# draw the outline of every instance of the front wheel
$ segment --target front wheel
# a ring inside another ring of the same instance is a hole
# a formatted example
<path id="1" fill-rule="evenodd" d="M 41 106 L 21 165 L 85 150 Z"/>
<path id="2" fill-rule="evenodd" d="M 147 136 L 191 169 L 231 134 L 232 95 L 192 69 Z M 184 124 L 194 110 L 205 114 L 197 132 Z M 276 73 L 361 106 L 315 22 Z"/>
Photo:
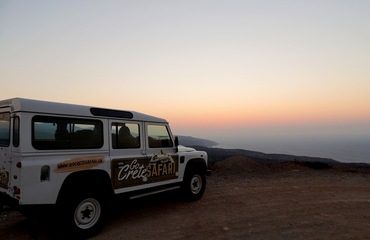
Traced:
<path id="1" fill-rule="evenodd" d="M 182 188 L 186 199 L 192 201 L 198 200 L 203 196 L 205 189 L 206 183 L 206 179 L 205 174 L 200 171 L 198 171 L 195 169 L 189 169 L 191 170 L 187 172 L 185 176 L 184 181 Z"/>

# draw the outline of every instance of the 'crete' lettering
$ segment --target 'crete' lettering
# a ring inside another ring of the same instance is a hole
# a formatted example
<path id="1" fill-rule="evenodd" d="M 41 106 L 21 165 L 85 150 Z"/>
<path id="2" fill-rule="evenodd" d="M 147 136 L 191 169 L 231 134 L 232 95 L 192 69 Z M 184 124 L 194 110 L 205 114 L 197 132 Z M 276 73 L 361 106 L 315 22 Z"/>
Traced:
<path id="1" fill-rule="evenodd" d="M 119 167 L 120 169 L 118 175 L 118 181 L 126 180 L 130 178 L 133 179 L 137 179 L 146 177 L 147 170 L 143 164 L 139 164 L 136 159 L 130 163 Z"/>

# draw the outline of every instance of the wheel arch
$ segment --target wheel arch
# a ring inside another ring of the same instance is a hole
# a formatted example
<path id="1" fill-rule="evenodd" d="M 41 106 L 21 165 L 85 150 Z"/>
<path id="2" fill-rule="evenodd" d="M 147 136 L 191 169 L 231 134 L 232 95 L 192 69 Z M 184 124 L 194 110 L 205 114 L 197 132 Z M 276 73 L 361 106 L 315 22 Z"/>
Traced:
<path id="1" fill-rule="evenodd" d="M 188 161 L 185 169 L 185 173 L 191 169 L 198 169 L 202 172 L 206 173 L 207 169 L 207 165 L 205 160 L 201 158 L 195 158 Z"/>
<path id="2" fill-rule="evenodd" d="M 86 170 L 84 171 L 74 172 L 67 176 L 62 185 L 58 194 L 57 203 L 59 203 L 69 197 L 71 197 L 71 194 L 77 193 L 81 191 L 96 191 L 101 193 L 108 197 L 112 197 L 114 193 L 111 182 L 110 177 L 106 171 L 100 170 Z"/>

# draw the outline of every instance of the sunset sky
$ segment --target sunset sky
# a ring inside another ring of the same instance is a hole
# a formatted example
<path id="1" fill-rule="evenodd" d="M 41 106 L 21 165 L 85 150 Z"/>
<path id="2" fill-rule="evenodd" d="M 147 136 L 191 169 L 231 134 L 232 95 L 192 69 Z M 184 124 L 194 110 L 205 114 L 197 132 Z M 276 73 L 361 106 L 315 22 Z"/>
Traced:
<path id="1" fill-rule="evenodd" d="M 249 1 L 245 0 L 129 1 L 37 1 L 0 0 L 0 67 L 1 99 L 20 97 L 138 111 L 168 119 L 175 134 L 194 136 L 219 141 L 227 134 L 265 136 L 272 134 L 369 134 L 370 124 L 370 0 L 312 0 L 308 1 L 292 0 Z"/>

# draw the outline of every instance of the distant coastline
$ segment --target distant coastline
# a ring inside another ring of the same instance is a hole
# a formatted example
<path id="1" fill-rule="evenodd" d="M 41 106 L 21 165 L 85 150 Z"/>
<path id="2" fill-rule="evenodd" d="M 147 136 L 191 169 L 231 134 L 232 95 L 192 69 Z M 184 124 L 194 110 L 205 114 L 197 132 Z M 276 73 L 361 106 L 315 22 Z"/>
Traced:
<path id="1" fill-rule="evenodd" d="M 309 139 L 303 138 L 271 140 L 255 140 L 247 139 L 244 141 L 231 141 L 219 144 L 218 146 L 224 148 L 238 148 L 245 149 L 267 153 L 286 154 L 302 156 L 308 156 L 334 159 L 341 162 L 357 162 L 370 163 L 370 136 L 368 137 L 346 138 L 328 138 L 324 139 L 320 138 L 313 138 Z"/>
<path id="2" fill-rule="evenodd" d="M 340 162 L 349 163 L 370 163 L 370 135 L 369 137 L 347 138 L 330 138 L 322 139 L 324 138 L 298 139 L 268 139 L 270 140 L 242 139 L 225 141 L 218 143 L 214 141 L 189 137 L 184 138 L 180 136 L 180 143 L 184 145 L 201 146 L 210 148 L 231 149 L 240 149 L 250 151 L 260 152 L 266 154 L 302 156 L 306 156 L 314 158 L 332 159 Z"/>

